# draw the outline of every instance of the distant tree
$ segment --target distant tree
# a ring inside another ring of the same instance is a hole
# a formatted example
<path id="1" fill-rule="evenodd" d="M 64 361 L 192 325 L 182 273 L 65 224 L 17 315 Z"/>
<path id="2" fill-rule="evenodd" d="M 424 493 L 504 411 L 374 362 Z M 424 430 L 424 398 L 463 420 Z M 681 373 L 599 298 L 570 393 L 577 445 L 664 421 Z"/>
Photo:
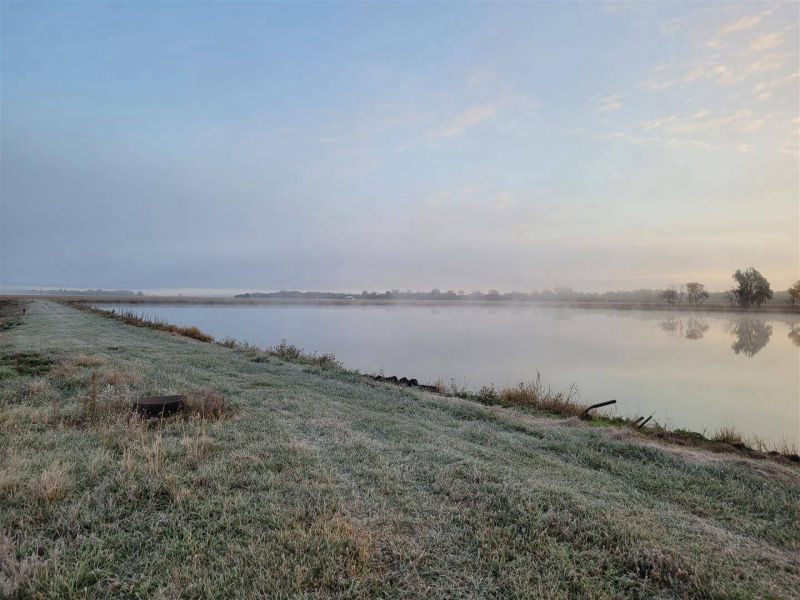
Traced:
<path id="1" fill-rule="evenodd" d="M 737 269 L 732 277 L 737 282 L 738 286 L 731 291 L 737 304 L 742 308 L 746 308 L 754 305 L 758 307 L 767 300 L 773 299 L 773 293 L 767 280 L 755 268 L 751 267 L 744 271 Z"/>
<path id="2" fill-rule="evenodd" d="M 686 298 L 689 303 L 695 306 L 699 306 L 709 298 L 709 293 L 704 289 L 704 284 L 697 282 L 690 282 L 686 284 Z"/>
<path id="3" fill-rule="evenodd" d="M 798 280 L 788 289 L 789 297 L 790 295 L 789 303 L 793 305 L 798 302 L 800 302 L 800 280 Z"/>
<path id="4" fill-rule="evenodd" d="M 671 286 L 671 287 L 661 292 L 661 298 L 665 301 L 671 306 L 676 306 L 680 304 L 683 300 L 684 296 L 684 292 L 682 288 L 676 288 L 675 286 Z"/>
<path id="5" fill-rule="evenodd" d="M 498 290 L 494 289 L 490 289 L 487 293 L 487 298 L 490 300 L 496 300 L 500 299 L 500 293 Z"/>

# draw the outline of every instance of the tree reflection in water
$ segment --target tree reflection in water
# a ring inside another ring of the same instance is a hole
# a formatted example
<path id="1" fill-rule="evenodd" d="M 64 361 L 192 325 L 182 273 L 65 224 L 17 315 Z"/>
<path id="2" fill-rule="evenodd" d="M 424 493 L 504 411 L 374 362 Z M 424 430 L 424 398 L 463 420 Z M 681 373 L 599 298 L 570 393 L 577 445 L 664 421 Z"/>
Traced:
<path id="1" fill-rule="evenodd" d="M 736 339 L 730 348 L 737 354 L 744 353 L 746 356 L 751 357 L 758 353 L 768 343 L 773 330 L 772 326 L 759 319 L 742 319 L 742 320 L 731 322 L 729 329 L 730 333 L 736 337 Z"/>
<path id="2" fill-rule="evenodd" d="M 659 323 L 662 330 L 670 335 L 679 335 L 687 339 L 694 340 L 701 339 L 708 330 L 710 325 L 703 319 L 697 318 L 691 318 L 684 321 L 677 317 L 672 317 Z"/>
<path id="3" fill-rule="evenodd" d="M 697 318 L 692 318 L 687 321 L 684 336 L 685 338 L 693 340 L 701 339 L 709 328 L 708 324 L 705 320 Z"/>
<path id="4" fill-rule="evenodd" d="M 796 323 L 792 325 L 792 326 L 789 332 L 788 337 L 790 338 L 794 345 L 800 347 L 800 323 Z"/>
<path id="5" fill-rule="evenodd" d="M 663 331 L 671 335 L 674 335 L 682 331 L 682 323 L 680 319 L 676 317 L 671 317 L 666 320 L 661 322 L 660 325 Z"/>

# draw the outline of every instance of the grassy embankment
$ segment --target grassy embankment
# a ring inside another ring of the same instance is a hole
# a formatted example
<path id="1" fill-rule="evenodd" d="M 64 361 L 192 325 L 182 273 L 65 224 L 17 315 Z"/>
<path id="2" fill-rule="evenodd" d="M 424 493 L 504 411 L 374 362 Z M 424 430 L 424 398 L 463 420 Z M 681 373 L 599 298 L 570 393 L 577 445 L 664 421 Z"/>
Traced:
<path id="1" fill-rule="evenodd" d="M 0 594 L 24 597 L 256 597 L 616 597 L 793 598 L 800 588 L 800 475 L 797 468 L 769 461 L 656 444 L 627 430 L 580 426 L 573 420 L 551 420 L 538 414 L 369 381 L 332 363 L 290 362 L 248 348 L 231 348 L 130 325 L 50 302 L 34 301 L 25 316 L 6 316 L 0 335 Z M 184 414 L 162 421 L 142 422 L 126 408 L 132 398 L 149 393 L 183 393 L 198 388 L 224 394 L 228 401 L 221 415 Z"/>

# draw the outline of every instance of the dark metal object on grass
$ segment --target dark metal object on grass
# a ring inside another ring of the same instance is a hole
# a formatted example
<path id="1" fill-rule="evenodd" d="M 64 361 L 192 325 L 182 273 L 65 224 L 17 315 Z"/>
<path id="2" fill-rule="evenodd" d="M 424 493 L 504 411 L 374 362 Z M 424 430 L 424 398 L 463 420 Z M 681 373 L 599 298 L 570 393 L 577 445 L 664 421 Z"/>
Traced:
<path id="1" fill-rule="evenodd" d="M 583 419 L 590 419 L 589 411 L 598 408 L 617 403 L 616 398 L 612 400 L 595 404 L 588 407 L 581 413 L 580 418 Z"/>
<path id="2" fill-rule="evenodd" d="M 154 396 L 144 397 L 134 401 L 134 408 L 144 415 L 153 417 L 166 416 L 174 413 L 182 406 L 187 397 L 180 395 L 166 395 L 164 396 Z"/>

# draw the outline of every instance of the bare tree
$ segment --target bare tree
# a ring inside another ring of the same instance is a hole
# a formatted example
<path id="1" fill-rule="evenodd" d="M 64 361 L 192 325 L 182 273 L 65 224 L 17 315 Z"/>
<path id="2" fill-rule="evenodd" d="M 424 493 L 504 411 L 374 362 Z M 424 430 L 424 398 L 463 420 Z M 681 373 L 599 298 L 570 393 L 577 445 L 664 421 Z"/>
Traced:
<path id="1" fill-rule="evenodd" d="M 704 284 L 697 282 L 690 282 L 686 284 L 686 295 L 687 301 L 695 306 L 699 306 L 709 298 L 709 294 L 705 289 Z"/>
<path id="2" fill-rule="evenodd" d="M 660 295 L 662 299 L 666 301 L 670 306 L 675 306 L 680 305 L 684 298 L 684 291 L 682 286 L 677 287 L 675 286 L 671 286 L 667 289 L 662 291 Z"/>
<path id="3" fill-rule="evenodd" d="M 800 280 L 797 280 L 788 290 L 788 292 L 790 297 L 788 302 L 792 305 L 796 303 L 800 302 Z"/>

